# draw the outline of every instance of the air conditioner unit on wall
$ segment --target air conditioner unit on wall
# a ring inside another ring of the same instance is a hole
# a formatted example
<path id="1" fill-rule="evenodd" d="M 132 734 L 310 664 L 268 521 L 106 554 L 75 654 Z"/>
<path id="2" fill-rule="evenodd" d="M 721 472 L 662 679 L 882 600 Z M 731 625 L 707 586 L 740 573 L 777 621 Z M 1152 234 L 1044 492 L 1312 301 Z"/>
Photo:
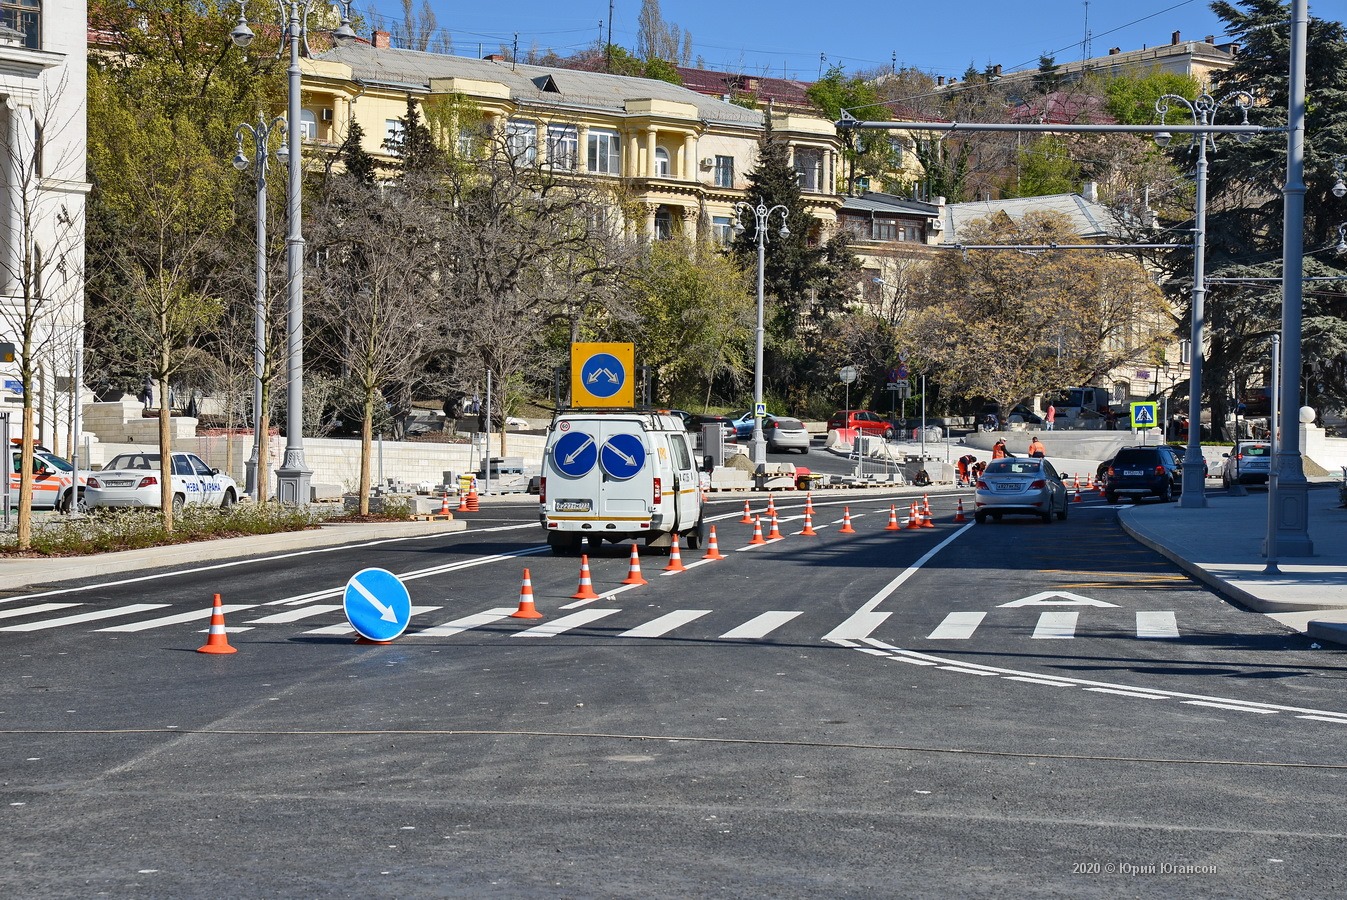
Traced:
<path id="1" fill-rule="evenodd" d="M 329 108 L 322 109 L 321 116 L 323 122 L 331 122 L 333 119 L 333 110 Z"/>
<path id="2" fill-rule="evenodd" d="M 702 159 L 701 160 L 701 167 L 709 169 L 715 166 L 715 157 L 707 157 Z"/>

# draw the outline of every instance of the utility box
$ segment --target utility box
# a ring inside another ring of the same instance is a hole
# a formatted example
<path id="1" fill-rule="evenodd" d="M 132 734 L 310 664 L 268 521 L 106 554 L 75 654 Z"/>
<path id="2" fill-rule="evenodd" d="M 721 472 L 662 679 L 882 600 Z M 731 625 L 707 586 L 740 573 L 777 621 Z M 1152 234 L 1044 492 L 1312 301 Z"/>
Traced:
<path id="1" fill-rule="evenodd" d="M 707 471 L 711 471 L 716 467 L 724 465 L 726 457 L 725 428 L 718 423 L 707 423 L 702 426 L 701 433 L 701 447 L 703 458 L 703 468 Z"/>

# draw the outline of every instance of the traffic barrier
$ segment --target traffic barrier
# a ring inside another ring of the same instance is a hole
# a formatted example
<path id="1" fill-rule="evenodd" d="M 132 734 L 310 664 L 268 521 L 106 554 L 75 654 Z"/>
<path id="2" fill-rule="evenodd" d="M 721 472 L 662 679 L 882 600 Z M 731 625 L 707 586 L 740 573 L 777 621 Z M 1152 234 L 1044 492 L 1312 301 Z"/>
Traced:
<path id="1" fill-rule="evenodd" d="M 630 556 L 630 561 L 629 572 L 627 576 L 622 582 L 622 584 L 635 585 L 644 585 L 648 583 L 642 575 L 637 545 L 633 543 Z"/>
<path id="2" fill-rule="evenodd" d="M 528 619 L 544 618 L 536 609 L 534 603 L 529 569 L 524 567 L 518 609 L 509 617 Z"/>
<path id="3" fill-rule="evenodd" d="M 577 592 L 571 595 L 571 599 L 598 599 L 599 595 L 593 590 L 592 577 L 587 554 L 583 554 L 582 558 Z"/>
<path id="4" fill-rule="evenodd" d="M 800 534 L 804 536 L 816 536 L 817 532 L 813 529 L 812 522 L 812 510 L 806 507 L 804 515 L 804 526 Z"/>
<path id="5" fill-rule="evenodd" d="M 226 631 L 222 606 L 221 595 L 217 593 L 214 597 L 208 637 L 206 644 L 198 648 L 196 652 L 212 654 L 233 654 L 237 650 L 229 644 Z"/>
<path id="6" fill-rule="evenodd" d="M 702 560 L 720 560 L 726 558 L 718 550 L 716 527 L 712 524 L 710 527 L 707 548 Z"/>
<path id="7" fill-rule="evenodd" d="M 669 572 L 681 572 L 686 570 L 681 560 L 680 543 L 680 535 L 675 531 L 672 535 L 672 541 L 669 554 L 669 561 L 662 571 Z"/>
<path id="8" fill-rule="evenodd" d="M 921 526 L 919 506 L 915 499 L 910 505 L 907 529 L 912 530 L 919 529 Z"/>
<path id="9" fill-rule="evenodd" d="M 743 515 L 739 521 L 742 524 L 752 524 L 754 520 L 752 514 L 749 500 L 745 500 L 744 507 L 744 511 Z"/>
<path id="10" fill-rule="evenodd" d="M 844 514 L 842 527 L 839 529 L 839 533 L 844 534 L 854 534 L 856 532 L 852 525 L 848 507 L 844 507 Z"/>
<path id="11" fill-rule="evenodd" d="M 757 545 L 767 543 L 763 536 L 760 517 L 754 517 L 754 530 L 748 545 Z"/>
<path id="12" fill-rule="evenodd" d="M 965 515 L 961 496 L 957 502 L 957 507 L 956 514 L 953 521 L 956 523 L 962 523 L 967 521 Z"/>
<path id="13" fill-rule="evenodd" d="M 780 540 L 783 536 L 779 530 L 777 514 L 773 512 L 770 519 L 771 525 L 770 530 L 767 536 L 767 540 Z"/>

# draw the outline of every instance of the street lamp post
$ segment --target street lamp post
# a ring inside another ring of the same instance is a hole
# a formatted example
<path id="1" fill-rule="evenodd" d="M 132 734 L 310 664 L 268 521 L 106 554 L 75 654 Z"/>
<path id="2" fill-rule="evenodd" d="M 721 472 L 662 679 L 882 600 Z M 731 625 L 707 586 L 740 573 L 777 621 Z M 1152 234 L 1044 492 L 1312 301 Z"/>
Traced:
<path id="1" fill-rule="evenodd" d="M 757 264 L 757 309 L 755 343 L 754 420 L 752 436 L 752 459 L 755 465 L 763 465 L 766 461 L 766 447 L 762 429 L 763 389 L 764 305 L 764 277 L 766 233 L 769 221 L 774 213 L 780 212 L 782 224 L 778 234 L 783 238 L 789 237 L 790 233 L 786 223 L 789 213 L 785 206 L 779 204 L 768 208 L 763 201 L 754 206 L 746 202 L 735 203 L 736 216 L 735 233 L 742 234 L 744 230 L 743 218 L 745 214 L 752 214 L 756 220 Z"/>
<path id="2" fill-rule="evenodd" d="M 260 115 L 256 124 L 242 123 L 236 130 L 237 152 L 232 162 L 237 170 L 244 171 L 251 165 L 254 169 L 256 184 L 256 291 L 254 313 L 254 372 L 253 409 L 254 433 L 253 455 L 246 463 L 246 490 L 258 503 L 266 499 L 265 481 L 267 428 L 263 420 L 263 383 L 266 352 L 267 327 L 266 323 L 267 277 L 266 240 L 267 175 L 269 168 L 269 150 L 272 136 L 279 131 L 282 137 L 282 146 L 276 153 L 283 163 L 287 152 L 284 144 L 286 126 L 284 117 L 276 117 L 269 124 Z M 253 152 L 251 160 L 244 153 L 244 136 L 252 138 Z"/>
<path id="3" fill-rule="evenodd" d="M 1180 505 L 1189 508 L 1206 507 L 1204 464 L 1200 443 L 1201 387 L 1204 329 L 1207 157 L 1208 143 L 1215 139 L 1208 131 L 1194 132 L 1197 151 L 1195 217 L 1193 251 L 1194 257 L 1191 296 L 1191 350 L 1189 395 L 1189 437 L 1183 465 Z M 1176 94 L 1164 94 L 1156 102 L 1156 111 L 1161 114 L 1162 124 L 1173 103 L 1188 109 L 1195 125 L 1205 127 L 1213 125 L 1216 112 L 1229 102 L 1241 111 L 1244 125 L 1248 125 L 1248 111 L 1253 105 L 1252 95 L 1244 91 L 1235 91 L 1218 100 L 1203 92 L 1194 102 Z M 1168 131 L 1155 132 L 1154 139 L 1159 146 L 1166 147 L 1172 137 Z M 1239 140 L 1247 140 L 1247 135 L 1239 133 Z"/>
<path id="4" fill-rule="evenodd" d="M 289 48 L 287 125 L 289 182 L 287 186 L 287 444 L 277 474 L 277 499 L 288 506 L 307 506 L 309 498 L 309 484 L 312 473 L 305 463 L 302 432 L 303 420 L 303 261 L 304 245 L 301 223 L 302 216 L 301 97 L 300 44 L 304 44 L 307 53 L 307 20 L 316 0 L 276 1 L 276 8 L 282 22 L 288 23 L 281 42 Z M 246 20 L 246 0 L 239 0 L 239 18 L 229 37 L 236 47 L 247 48 L 255 37 Z M 342 19 L 332 38 L 344 46 L 357 39 L 349 19 L 349 1 L 341 0 Z"/>

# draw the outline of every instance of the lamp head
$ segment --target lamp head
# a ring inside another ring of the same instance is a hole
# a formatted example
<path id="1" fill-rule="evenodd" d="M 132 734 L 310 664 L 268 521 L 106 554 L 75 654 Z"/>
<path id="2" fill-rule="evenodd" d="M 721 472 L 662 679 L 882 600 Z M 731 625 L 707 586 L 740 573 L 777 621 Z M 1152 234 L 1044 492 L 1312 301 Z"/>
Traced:
<path id="1" fill-rule="evenodd" d="M 348 46 L 357 40 L 357 36 L 350 23 L 349 18 L 343 18 L 338 28 L 332 33 L 335 43 L 339 46 Z"/>
<path id="2" fill-rule="evenodd" d="M 1154 141 L 1162 149 L 1168 146 L 1172 139 L 1172 134 L 1167 131 L 1161 131 L 1154 134 Z"/>
<path id="3" fill-rule="evenodd" d="M 1331 190 L 1335 198 L 1341 199 L 1345 196 L 1347 196 L 1347 186 L 1341 177 L 1338 177 Z"/>
<path id="4" fill-rule="evenodd" d="M 276 157 L 279 163 L 284 164 L 288 163 L 289 157 L 289 148 L 288 143 L 282 142 L 275 152 Z"/>
<path id="5" fill-rule="evenodd" d="M 779 235 L 783 238 L 788 238 L 791 234 L 791 233 L 787 226 L 784 223 L 779 232 Z"/>
<path id="6" fill-rule="evenodd" d="M 245 0 L 239 0 L 239 16 L 235 27 L 230 33 L 230 39 L 235 46 L 241 49 L 247 48 L 252 42 L 255 36 L 246 21 Z"/>
<path id="7" fill-rule="evenodd" d="M 249 165 L 249 161 L 240 148 L 232 160 L 232 164 L 236 170 L 241 172 L 246 170 Z"/>

